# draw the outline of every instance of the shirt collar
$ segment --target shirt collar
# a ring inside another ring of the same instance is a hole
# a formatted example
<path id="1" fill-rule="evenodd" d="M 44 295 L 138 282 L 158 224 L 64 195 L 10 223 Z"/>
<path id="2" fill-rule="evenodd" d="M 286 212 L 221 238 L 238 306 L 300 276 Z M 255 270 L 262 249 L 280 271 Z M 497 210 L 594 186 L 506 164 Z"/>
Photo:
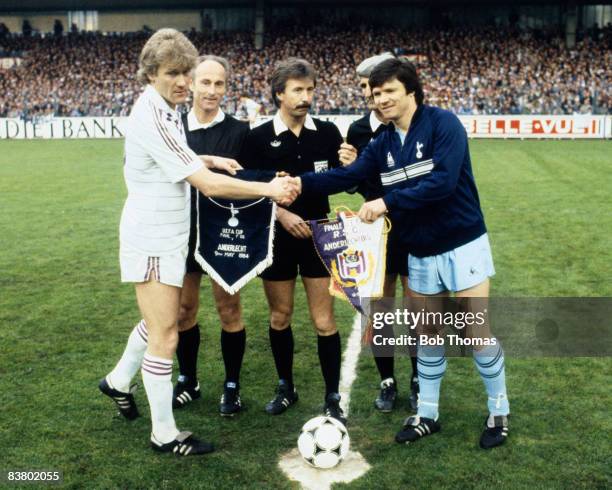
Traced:
<path id="1" fill-rule="evenodd" d="M 424 109 L 424 105 L 423 104 L 419 104 L 412 118 L 411 122 L 410 127 L 414 126 L 416 123 L 420 118 L 422 114 Z"/>
<path id="2" fill-rule="evenodd" d="M 370 114 L 369 118 L 369 122 L 372 132 L 375 133 L 380 126 L 384 124 L 376 115 L 375 111 L 371 111 Z"/>
<path id="3" fill-rule="evenodd" d="M 417 108 L 412 118 L 409 126 L 408 131 L 417 123 L 421 116 L 423 112 L 424 105 L 420 104 Z M 388 126 L 389 127 L 394 131 L 399 130 L 392 121 Z"/>
<path id="4" fill-rule="evenodd" d="M 275 135 L 277 136 L 284 132 L 284 131 L 288 131 L 288 127 L 282 120 L 280 116 L 280 111 L 277 111 L 273 119 L 273 124 Z M 304 128 L 315 131 L 317 130 L 317 128 L 312 117 L 308 113 L 305 119 Z"/>
<path id="5" fill-rule="evenodd" d="M 144 93 L 148 95 L 152 100 L 158 104 L 162 104 L 166 110 L 174 112 L 178 112 L 176 108 L 172 108 L 168 103 L 157 91 L 152 85 L 148 84 L 145 89 Z"/>
<path id="6" fill-rule="evenodd" d="M 200 123 L 196 116 L 193 107 L 189 112 L 187 116 L 187 129 L 190 131 L 194 131 L 200 129 L 207 129 L 212 127 L 220 123 L 225 120 L 225 115 L 223 111 L 219 109 L 213 120 L 207 123 Z"/>

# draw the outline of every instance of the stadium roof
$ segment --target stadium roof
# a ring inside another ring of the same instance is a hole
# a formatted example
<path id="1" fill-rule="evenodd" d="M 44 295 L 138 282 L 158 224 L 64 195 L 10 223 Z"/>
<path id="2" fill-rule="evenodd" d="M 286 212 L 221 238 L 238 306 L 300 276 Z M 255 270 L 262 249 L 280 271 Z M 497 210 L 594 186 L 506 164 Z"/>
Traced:
<path id="1" fill-rule="evenodd" d="M 1 0 L 0 5 L 0 11 L 9 12 L 38 11 L 89 10 L 126 10 L 149 9 L 196 9 L 220 7 L 242 7 L 255 6 L 257 0 L 176 0 L 172 2 L 165 0 L 131 0 L 127 2 L 123 0 Z M 374 2 L 370 0 L 335 0 L 334 4 L 342 3 L 348 5 L 365 5 L 369 4 L 378 6 L 386 4 L 421 4 L 426 7 L 433 4 L 444 5 L 479 4 L 499 5 L 500 1 L 486 0 L 385 0 Z M 600 4 L 609 3 L 609 0 L 574 0 L 570 1 L 554 0 L 507 0 L 506 4 L 566 4 L 570 5 L 583 4 Z M 275 5 L 290 5 L 318 3 L 322 5 L 331 5 L 326 2 L 314 2 L 306 0 L 267 0 L 263 2 L 266 6 Z"/>

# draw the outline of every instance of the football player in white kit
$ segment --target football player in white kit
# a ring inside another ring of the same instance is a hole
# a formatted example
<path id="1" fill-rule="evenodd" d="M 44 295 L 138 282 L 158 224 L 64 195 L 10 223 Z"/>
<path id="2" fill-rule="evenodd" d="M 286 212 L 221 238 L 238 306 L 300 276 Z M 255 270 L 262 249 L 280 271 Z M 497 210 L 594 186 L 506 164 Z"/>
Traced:
<path id="1" fill-rule="evenodd" d="M 197 187 L 204 195 L 237 199 L 268 197 L 286 205 L 296 197 L 296 191 L 290 178 L 277 178 L 268 183 L 242 181 L 208 170 L 214 168 L 234 173 L 240 166 L 234 160 L 211 156 L 198 156 L 187 145 L 177 104 L 185 102 L 188 95 L 189 75 L 196 62 L 198 51 L 184 35 L 173 29 L 160 29 L 148 40 L 140 54 L 138 79 L 147 86 L 136 102 L 128 119 L 126 130 L 124 173 L 128 194 L 120 223 L 120 260 L 122 281 L 135 283 L 136 297 L 143 318 L 133 330 L 118 365 L 100 383 L 100 390 L 115 402 L 123 416 L 130 420 L 139 416 L 129 384 L 140 367 L 150 407 L 152 424 L 151 445 L 154 450 L 182 455 L 207 453 L 214 450 L 213 445 L 177 429 L 172 411 L 172 363 L 178 339 L 177 323 L 181 290 L 185 268 L 190 222 L 190 184 Z"/>

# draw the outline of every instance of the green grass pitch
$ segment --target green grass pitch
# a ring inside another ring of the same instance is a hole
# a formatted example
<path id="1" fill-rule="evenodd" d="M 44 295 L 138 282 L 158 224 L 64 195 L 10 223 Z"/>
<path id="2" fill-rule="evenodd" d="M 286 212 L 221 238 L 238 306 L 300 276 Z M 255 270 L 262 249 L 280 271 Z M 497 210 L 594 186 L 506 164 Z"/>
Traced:
<path id="1" fill-rule="evenodd" d="M 97 382 L 119 357 L 131 327 L 139 320 L 132 287 L 119 283 L 118 224 L 125 193 L 122 175 L 122 142 L 107 140 L 75 141 L 3 141 L 0 156 L 0 394 L 0 470 L 62 470 L 67 488 L 295 488 L 277 468 L 279 455 L 294 447 L 302 423 L 319 412 L 323 387 L 316 354 L 316 341 L 309 320 L 302 288 L 298 288 L 293 326 L 296 336 L 295 377 L 301 397 L 298 405 L 283 416 L 272 418 L 263 413 L 263 405 L 272 395 L 276 377 L 267 339 L 267 310 L 259 279 L 251 282 L 243 291 L 244 316 L 247 327 L 247 346 L 242 379 L 242 394 L 247 410 L 234 420 L 220 419 L 217 410 L 223 376 L 218 324 L 207 280 L 201 294 L 203 335 L 199 367 L 204 399 L 175 414 L 179 425 L 216 442 L 219 451 L 207 457 L 178 459 L 148 450 L 149 417 L 143 388 L 136 395 L 144 416 L 130 424 L 117 417 L 111 403 L 97 392 Z M 510 440 L 504 447 L 485 453 L 476 446 L 487 407 L 481 383 L 470 359 L 450 359 L 441 397 L 442 433 L 412 446 L 399 446 L 392 441 L 405 416 L 409 361 L 403 358 L 396 361 L 401 397 L 400 408 L 388 416 L 373 411 L 378 381 L 372 358 L 363 355 L 353 389 L 349 426 L 353 449 L 360 451 L 374 468 L 349 488 L 515 487 L 611 487 L 611 359 L 507 359 L 508 384 L 512 413 Z M 473 163 L 491 239 L 497 272 L 491 289 L 495 296 L 611 296 L 612 218 L 610 207 L 612 142 L 602 141 L 480 141 L 470 142 Z M 337 319 L 345 342 L 354 316 L 347 304 L 336 302 Z M 357 207 L 360 199 L 341 194 L 332 201 Z"/>

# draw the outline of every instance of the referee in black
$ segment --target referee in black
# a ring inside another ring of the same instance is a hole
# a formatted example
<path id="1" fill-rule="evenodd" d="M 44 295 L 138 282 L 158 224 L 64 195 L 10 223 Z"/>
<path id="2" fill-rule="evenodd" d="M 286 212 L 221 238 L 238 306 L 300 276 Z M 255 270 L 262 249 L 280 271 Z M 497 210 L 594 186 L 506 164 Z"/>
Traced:
<path id="1" fill-rule="evenodd" d="M 341 164 L 346 165 L 352 163 L 372 139 L 376 138 L 386 127 L 387 122 L 375 105 L 368 81 L 369 76 L 377 65 L 386 60 L 394 57 L 391 53 L 387 52 L 363 60 L 356 69 L 361 90 L 368 106 L 369 112 L 349 126 L 347 137 L 347 142 L 342 145 L 339 152 Z M 399 274 L 405 296 L 409 294 L 408 281 L 408 250 L 401 250 L 393 225 L 387 241 L 386 267 L 386 274 L 384 286 L 384 297 L 388 298 L 395 297 L 397 278 Z M 376 409 L 382 412 L 389 412 L 393 410 L 398 396 L 397 382 L 394 371 L 394 354 L 392 345 L 384 348 L 384 353 L 374 351 L 374 358 L 381 378 L 380 392 L 374 403 Z M 361 194 L 367 202 L 384 196 L 380 178 L 376 176 L 376 180 L 368 181 L 359 185 L 355 190 Z M 411 408 L 416 411 L 418 398 L 419 388 L 415 354 L 411 359 L 412 367 L 410 403 Z M 392 325 L 387 325 L 388 332 L 383 332 L 384 335 L 393 336 Z"/>
<path id="2" fill-rule="evenodd" d="M 183 116 L 183 122 L 189 147 L 199 154 L 222 156 L 236 159 L 241 151 L 249 130 L 248 123 L 239 121 L 221 110 L 220 105 L 226 91 L 230 68 L 229 62 L 224 58 L 212 55 L 201 56 L 192 76 L 193 107 L 189 113 Z M 177 352 L 180 374 L 174 390 L 173 407 L 180 408 L 201 396 L 197 375 L 197 360 L 200 342 L 200 330 L 197 320 L 200 286 L 203 270 L 194 258 L 197 236 L 197 199 L 207 199 L 191 187 L 191 228 L 185 278 L 182 290 L 179 317 L 179 337 Z M 246 334 L 241 317 L 240 294 L 230 295 L 211 279 L 212 289 L 221 324 L 221 347 L 225 368 L 225 380 L 219 408 L 221 415 L 232 416 L 240 411 L 239 379 L 246 342 Z"/>
<path id="3" fill-rule="evenodd" d="M 274 263 L 261 274 L 270 311 L 269 339 L 279 379 L 276 395 L 264 408 L 271 415 L 281 414 L 299 399 L 293 378 L 293 361 L 294 343 L 291 325 L 296 281 L 298 273 L 302 278 L 307 297 L 310 314 L 317 334 L 318 353 L 325 384 L 325 414 L 346 422 L 340 407 L 339 383 L 341 362 L 341 344 L 333 313 L 333 297 L 328 293 L 329 275 L 315 251 L 311 230 L 306 221 L 326 218 L 329 210 L 328 197 L 301 195 L 287 208 L 278 207 L 274 244 Z M 311 64 L 302 59 L 290 58 L 278 64 L 271 77 L 271 93 L 278 111 L 272 120 L 253 129 L 247 137 L 240 163 L 246 168 L 287 172 L 295 177 L 311 171 L 322 172 L 340 165 L 338 151 L 343 140 L 335 124 L 312 118 L 308 113 L 314 94 L 316 82 L 316 72 Z"/>

